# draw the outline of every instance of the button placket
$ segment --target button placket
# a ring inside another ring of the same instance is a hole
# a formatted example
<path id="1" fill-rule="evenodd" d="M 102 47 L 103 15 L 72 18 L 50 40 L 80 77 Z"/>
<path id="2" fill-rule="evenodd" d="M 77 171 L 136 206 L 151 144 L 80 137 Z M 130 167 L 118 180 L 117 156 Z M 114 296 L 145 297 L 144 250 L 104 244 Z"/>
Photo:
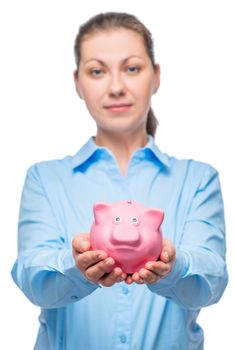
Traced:
<path id="1" fill-rule="evenodd" d="M 132 310 L 132 304 L 131 287 L 127 286 L 123 283 L 122 283 L 118 285 L 117 295 L 116 296 L 118 301 L 117 310 L 117 325 L 116 332 L 115 347 L 113 348 L 120 350 L 129 349 L 130 347 L 131 328 Z"/>

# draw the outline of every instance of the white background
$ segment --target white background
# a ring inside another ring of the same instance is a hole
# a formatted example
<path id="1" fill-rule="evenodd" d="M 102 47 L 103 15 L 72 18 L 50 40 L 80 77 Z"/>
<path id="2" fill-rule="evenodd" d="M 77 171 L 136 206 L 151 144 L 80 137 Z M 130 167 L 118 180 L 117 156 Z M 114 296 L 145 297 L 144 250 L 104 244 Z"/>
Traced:
<path id="1" fill-rule="evenodd" d="M 234 72 L 234 57 L 233 48 L 234 18 L 233 1 L 221 0 L 183 0 L 125 1 L 104 1 L 26 0 L 16 1 L 6 0 L 0 2 L 0 160 L 1 167 L 0 194 L 1 207 L 0 282 L 0 349 L 16 349 L 31 350 L 36 336 L 39 310 L 29 302 L 13 283 L 10 276 L 10 271 L 16 256 L 17 243 L 16 242 L 19 202 L 26 170 L 32 164 L 41 160 L 58 158 L 75 153 L 88 137 L 95 134 L 95 126 L 84 106 L 75 93 L 72 74 L 75 67 L 73 55 L 73 44 L 79 25 L 98 12 L 115 11 L 125 11 L 137 15 L 153 33 L 157 60 L 161 65 L 161 86 L 157 95 L 153 97 L 152 104 L 160 123 L 156 138 L 157 143 L 162 151 L 180 158 L 191 158 L 210 163 L 219 170 L 225 206 L 227 231 L 228 261 L 230 282 L 219 304 L 203 309 L 199 320 L 205 332 L 205 350 L 234 349 L 232 317 L 234 310 L 234 283 L 233 278 L 234 246 L 232 214 L 233 202 L 233 138 L 234 98 L 233 94 Z"/>

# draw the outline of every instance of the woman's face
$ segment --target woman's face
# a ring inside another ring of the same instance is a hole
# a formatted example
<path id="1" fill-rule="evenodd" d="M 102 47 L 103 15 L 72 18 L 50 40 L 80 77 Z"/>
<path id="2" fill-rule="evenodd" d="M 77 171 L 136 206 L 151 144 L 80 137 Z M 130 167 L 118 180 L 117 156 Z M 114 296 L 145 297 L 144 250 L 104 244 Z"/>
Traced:
<path id="1" fill-rule="evenodd" d="M 137 33 L 131 30 L 120 28 L 93 34 L 84 38 L 81 45 L 81 57 L 78 74 L 74 74 L 77 91 L 79 95 L 85 102 L 89 112 L 96 122 L 98 129 L 105 129 L 105 131 L 127 133 L 146 126 L 147 116 L 150 107 L 152 94 L 156 93 L 159 86 L 160 68 L 154 69 L 145 47 L 142 37 Z"/>

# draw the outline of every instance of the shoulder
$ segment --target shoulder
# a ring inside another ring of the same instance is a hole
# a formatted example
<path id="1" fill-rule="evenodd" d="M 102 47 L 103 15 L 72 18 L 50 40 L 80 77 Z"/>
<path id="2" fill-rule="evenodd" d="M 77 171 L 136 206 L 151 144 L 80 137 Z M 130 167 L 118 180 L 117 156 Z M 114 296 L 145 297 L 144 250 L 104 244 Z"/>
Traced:
<path id="1" fill-rule="evenodd" d="M 168 175 L 184 174 L 188 174 L 198 176 L 203 174 L 207 172 L 213 173 L 217 173 L 217 171 L 211 164 L 190 158 L 191 159 L 182 159 L 161 151 L 158 147 L 153 138 L 150 136 L 150 142 L 149 146 L 154 155 L 156 160 L 161 162 L 161 169 Z"/>
<path id="2" fill-rule="evenodd" d="M 192 183 L 199 185 L 205 181 L 206 182 L 215 177 L 218 177 L 218 171 L 215 167 L 208 163 L 201 161 L 193 159 L 179 159 L 175 157 L 172 157 L 168 156 L 170 166 L 169 166 L 171 173 L 172 173 L 178 176 L 183 176 L 186 181 Z"/>
<path id="3" fill-rule="evenodd" d="M 64 176 L 66 172 L 67 174 L 72 171 L 72 156 L 65 156 L 64 158 L 51 160 L 46 160 L 37 162 L 33 164 L 29 167 L 27 171 L 27 175 L 33 177 L 42 179 L 46 178 L 47 180 L 52 177 L 53 178 L 63 176 Z"/>
<path id="4" fill-rule="evenodd" d="M 73 174 L 73 170 L 80 164 L 84 162 L 87 159 L 96 151 L 96 147 L 91 136 L 86 143 L 81 146 L 77 152 L 73 155 L 69 155 L 59 159 L 50 160 L 38 162 L 32 165 L 28 170 L 30 172 L 34 172 L 42 175 L 57 174 Z"/>
<path id="5" fill-rule="evenodd" d="M 189 171 L 197 173 L 213 172 L 217 172 L 217 168 L 216 170 L 211 164 L 197 160 L 191 159 L 176 159 L 176 162 L 180 163 L 187 167 L 188 167 Z"/>

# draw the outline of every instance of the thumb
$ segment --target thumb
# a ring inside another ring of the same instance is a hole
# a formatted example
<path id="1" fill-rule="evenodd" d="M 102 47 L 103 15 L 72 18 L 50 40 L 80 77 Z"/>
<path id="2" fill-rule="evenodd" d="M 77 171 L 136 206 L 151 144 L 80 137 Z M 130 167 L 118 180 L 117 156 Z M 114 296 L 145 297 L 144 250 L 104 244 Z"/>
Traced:
<path id="1" fill-rule="evenodd" d="M 164 239 L 163 242 L 163 247 L 160 256 L 160 260 L 164 262 L 165 263 L 167 263 L 175 258 L 175 249 L 173 244 L 171 240 L 167 239 Z"/>
<path id="2" fill-rule="evenodd" d="M 89 250 L 90 248 L 90 241 L 89 234 L 83 233 L 74 237 L 72 244 L 73 247 L 77 252 L 82 253 Z"/>

